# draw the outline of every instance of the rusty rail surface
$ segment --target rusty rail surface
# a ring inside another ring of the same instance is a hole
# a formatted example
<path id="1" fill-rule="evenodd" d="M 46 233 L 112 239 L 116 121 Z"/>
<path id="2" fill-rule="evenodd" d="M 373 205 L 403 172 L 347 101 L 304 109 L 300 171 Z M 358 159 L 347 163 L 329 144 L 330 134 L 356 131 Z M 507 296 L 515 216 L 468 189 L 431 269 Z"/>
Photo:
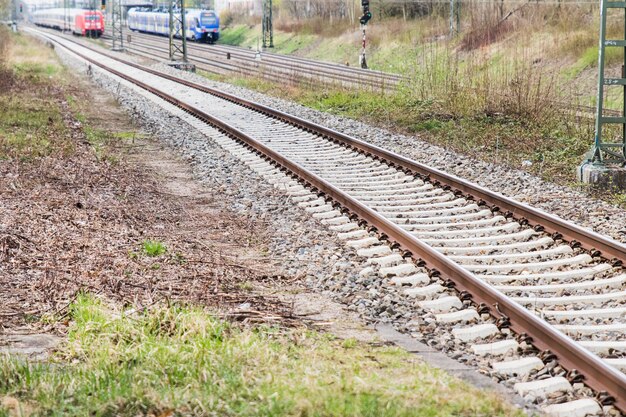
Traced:
<path id="1" fill-rule="evenodd" d="M 607 364 L 599 358 L 505 295 L 387 219 L 315 174 L 309 171 L 234 127 L 154 87 L 124 74 L 78 52 L 70 51 L 81 58 L 158 96 L 222 131 L 255 151 L 274 164 L 287 170 L 290 175 L 309 187 L 320 195 L 331 199 L 354 217 L 360 219 L 373 227 L 382 237 L 391 241 L 404 250 L 406 256 L 425 263 L 432 274 L 438 274 L 451 280 L 458 291 L 466 291 L 473 302 L 479 305 L 483 303 L 494 317 L 508 319 L 515 333 L 528 335 L 532 344 L 541 351 L 549 351 L 554 354 L 562 367 L 571 371 L 576 370 L 584 377 L 585 384 L 599 392 L 606 392 L 615 400 L 614 406 L 626 413 L 626 375 Z M 319 126 L 313 123 L 219 91 L 104 54 L 120 62 L 226 99 L 321 135 L 420 177 L 493 205 L 494 210 L 506 210 L 521 221 L 523 217 L 531 224 L 550 232 L 559 233 L 566 239 L 575 240 L 585 247 L 600 250 L 604 257 L 613 257 L 618 260 L 626 260 L 626 246 L 593 232 L 585 230 L 571 223 L 446 173 L 330 129 Z M 49 40 L 69 49 L 63 45 L 46 36 Z"/>

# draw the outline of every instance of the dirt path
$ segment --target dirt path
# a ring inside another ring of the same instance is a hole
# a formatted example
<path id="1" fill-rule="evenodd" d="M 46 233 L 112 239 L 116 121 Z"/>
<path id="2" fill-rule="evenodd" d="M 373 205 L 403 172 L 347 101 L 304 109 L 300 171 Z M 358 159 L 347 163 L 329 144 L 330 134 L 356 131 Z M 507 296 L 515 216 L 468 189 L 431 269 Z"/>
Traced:
<path id="1" fill-rule="evenodd" d="M 248 322 L 276 322 L 330 329 L 342 337 L 371 341 L 377 338 L 374 331 L 365 327 L 341 306 L 309 293 L 288 276 L 277 282 L 272 277 L 284 274 L 264 248 L 268 233 L 263 224 L 232 212 L 219 197 L 219 190 L 208 189 L 194 179 L 189 165 L 142 131 L 120 107 L 113 96 L 92 88 L 87 79 L 72 79 L 71 88 L 58 91 L 57 97 L 67 129 L 66 141 L 75 149 L 70 155 L 54 154 L 40 161 L 26 163 L 11 161 L 0 162 L 5 175 L 0 180 L 0 206 L 2 258 L 0 265 L 0 282 L 4 289 L 0 294 L 0 351 L 20 352 L 39 359 L 63 337 L 68 320 L 40 320 L 68 316 L 67 306 L 84 290 L 141 309 L 164 299 L 183 300 L 214 308 L 219 314 Z M 147 241 L 161 243 L 165 252 L 149 257 L 144 248 Z"/>

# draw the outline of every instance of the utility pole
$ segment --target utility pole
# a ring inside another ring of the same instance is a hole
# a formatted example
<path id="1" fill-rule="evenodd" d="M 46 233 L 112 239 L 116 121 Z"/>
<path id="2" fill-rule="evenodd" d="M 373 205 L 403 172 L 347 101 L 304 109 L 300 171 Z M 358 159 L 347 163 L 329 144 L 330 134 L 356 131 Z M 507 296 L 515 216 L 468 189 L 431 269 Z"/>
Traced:
<path id="1" fill-rule="evenodd" d="M 592 150 L 577 170 L 578 178 L 584 182 L 598 185 L 612 189 L 618 188 L 626 191 L 626 57 L 625 55 L 620 77 L 611 76 L 607 77 L 605 71 L 607 49 L 620 49 L 626 52 L 626 3 L 614 1 L 601 0 L 600 11 L 600 26 L 598 72 L 598 86 L 596 102 L 596 116 L 594 144 Z M 621 115 L 607 115 L 605 111 L 605 94 L 617 89 L 620 93 L 623 105 Z M 610 10 L 615 10 L 617 14 L 623 21 L 624 32 L 612 39 L 607 37 L 607 16 Z M 604 129 L 613 125 L 613 129 Z"/>
<path id="2" fill-rule="evenodd" d="M 69 5 L 70 0 L 64 0 L 63 2 L 64 16 L 64 20 L 63 24 L 64 24 L 63 28 L 63 32 L 67 32 L 70 28 L 69 27 L 69 22 L 70 18 L 69 13 L 69 9 L 70 3 Z"/>
<path id="3" fill-rule="evenodd" d="M 460 32 L 460 9 L 461 5 L 460 0 L 450 0 L 450 22 L 449 20 L 450 28 L 450 36 L 452 37 L 456 35 Z"/>
<path id="4" fill-rule="evenodd" d="M 15 33 L 17 30 L 17 21 L 18 17 L 17 10 L 18 5 L 16 0 L 11 0 L 11 13 L 12 29 Z"/>
<path id="5" fill-rule="evenodd" d="M 366 30 L 367 24 L 372 17 L 369 7 L 370 7 L 370 0 L 361 0 L 363 14 L 359 21 L 361 26 L 362 32 L 362 50 L 359 56 L 359 64 L 362 69 L 367 69 L 368 67 L 366 59 Z"/>
<path id="6" fill-rule="evenodd" d="M 195 71 L 195 65 L 188 63 L 186 30 L 186 21 L 185 0 L 170 0 L 169 5 L 169 53 L 170 65 L 180 69 L 191 71 Z"/>
<path id="7" fill-rule="evenodd" d="M 124 49 L 123 29 L 122 14 L 122 0 L 109 0 L 109 4 L 111 8 L 111 22 L 112 50 L 115 51 L 123 51 Z"/>
<path id="8" fill-rule="evenodd" d="M 272 48 L 274 47 L 273 40 L 273 28 L 272 5 L 272 0 L 263 0 L 262 7 L 262 46 L 264 49 L 268 47 Z"/>
<path id="9" fill-rule="evenodd" d="M 186 28 L 186 21 L 184 0 L 170 0 L 169 7 L 169 57 L 170 61 L 176 61 L 178 57 L 183 63 L 187 62 Z M 181 38 L 180 42 L 176 39 L 177 37 Z"/>

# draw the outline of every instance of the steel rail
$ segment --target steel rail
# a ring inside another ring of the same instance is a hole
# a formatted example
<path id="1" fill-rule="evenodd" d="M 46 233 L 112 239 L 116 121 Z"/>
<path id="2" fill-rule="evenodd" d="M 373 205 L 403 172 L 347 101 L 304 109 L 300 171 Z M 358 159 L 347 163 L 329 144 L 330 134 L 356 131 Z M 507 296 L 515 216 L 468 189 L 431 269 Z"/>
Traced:
<path id="1" fill-rule="evenodd" d="M 606 363 L 505 295 L 387 219 L 315 174 L 309 171 L 234 127 L 156 88 L 105 65 L 76 51 L 70 51 L 81 58 L 158 96 L 222 131 L 259 153 L 267 160 L 278 166 L 322 196 L 332 199 L 335 203 L 375 228 L 381 236 L 394 242 L 416 261 L 424 261 L 432 274 L 436 272 L 453 281 L 457 290 L 468 292 L 474 303 L 489 306 L 490 314 L 497 318 L 507 318 L 516 333 L 530 336 L 532 344 L 540 350 L 547 350 L 554 354 L 562 367 L 571 371 L 575 369 L 582 374 L 587 385 L 598 392 L 606 392 L 615 399 L 614 406 L 626 413 L 626 375 Z M 368 153 L 382 159 L 379 154 L 386 155 L 386 161 L 402 168 L 411 161 L 411 170 L 419 172 L 427 169 L 431 179 L 451 181 L 459 189 L 467 188 L 470 194 L 507 200 L 503 197 L 468 182 L 414 162 L 369 144 Z M 342 139 L 347 145 L 359 150 L 364 148 L 364 142 L 335 132 L 337 140 Z M 313 124 L 290 116 L 290 120 L 309 126 L 309 130 L 317 133 L 328 130 L 313 129 Z M 529 207 L 524 204 L 519 211 L 528 211 Z M 543 220 L 544 212 L 537 213 Z M 554 222 L 557 227 L 564 223 Z M 508 203 L 513 209 L 518 206 Z M 564 226 L 573 226 L 565 221 Z M 595 239 L 603 237 L 598 234 Z"/>

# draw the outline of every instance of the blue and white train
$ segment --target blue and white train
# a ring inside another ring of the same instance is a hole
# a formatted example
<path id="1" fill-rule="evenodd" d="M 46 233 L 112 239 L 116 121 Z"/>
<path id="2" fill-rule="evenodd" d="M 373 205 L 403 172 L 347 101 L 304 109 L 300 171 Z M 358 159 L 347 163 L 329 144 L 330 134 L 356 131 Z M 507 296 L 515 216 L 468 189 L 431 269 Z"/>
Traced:
<path id="1" fill-rule="evenodd" d="M 215 12 L 210 10 L 188 9 L 186 12 L 186 33 L 185 35 L 187 39 L 201 42 L 215 43 L 219 38 L 219 19 Z M 169 35 L 169 11 L 164 9 L 136 8 L 131 8 L 128 13 L 127 18 L 129 30 L 165 35 Z"/>

